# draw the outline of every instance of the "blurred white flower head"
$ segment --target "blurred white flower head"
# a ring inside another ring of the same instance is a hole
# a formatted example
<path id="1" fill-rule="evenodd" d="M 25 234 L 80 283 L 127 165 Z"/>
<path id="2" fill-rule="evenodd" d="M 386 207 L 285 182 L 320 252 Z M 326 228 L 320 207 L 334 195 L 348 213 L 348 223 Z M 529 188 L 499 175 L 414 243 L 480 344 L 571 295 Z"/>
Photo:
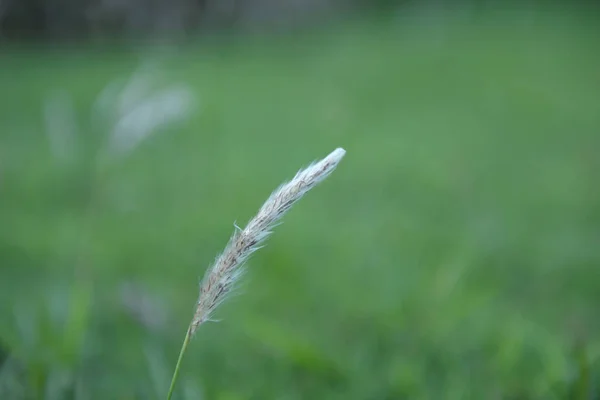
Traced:
<path id="1" fill-rule="evenodd" d="M 164 84 L 154 69 L 148 65 L 144 65 L 136 71 L 128 81 L 113 80 L 100 93 L 94 103 L 91 115 L 90 128 L 108 136 L 103 139 L 103 152 L 107 152 L 109 156 L 119 156 L 128 154 L 153 133 L 186 119 L 196 108 L 196 98 L 193 92 L 188 86 L 181 84 Z M 73 97 L 67 91 L 58 91 L 48 96 L 44 104 L 43 111 L 46 131 L 52 152 L 56 159 L 65 162 L 74 157 L 78 130 L 76 114 Z"/>
<path id="2" fill-rule="evenodd" d="M 95 105 L 95 114 L 103 121 L 109 122 L 109 128 L 108 149 L 111 154 L 126 154 L 132 151 L 145 139 L 158 130 L 187 118 L 195 108 L 196 100 L 194 94 L 187 86 L 180 84 L 173 84 L 157 89 L 158 77 L 146 68 L 136 72 L 128 82 L 120 90 L 118 82 L 112 82 L 99 95 Z"/>

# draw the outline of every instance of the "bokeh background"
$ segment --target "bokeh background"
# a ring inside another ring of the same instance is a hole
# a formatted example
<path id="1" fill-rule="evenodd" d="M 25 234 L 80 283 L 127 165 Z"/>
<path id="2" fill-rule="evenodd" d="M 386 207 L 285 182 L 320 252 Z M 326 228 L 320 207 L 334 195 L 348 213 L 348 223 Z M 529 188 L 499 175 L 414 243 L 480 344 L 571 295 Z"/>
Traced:
<path id="1" fill-rule="evenodd" d="M 0 399 L 163 399 L 198 292 L 198 281 L 238 224 L 245 224 L 275 187 L 313 160 L 343 146 L 348 153 L 336 172 L 289 213 L 265 247 L 254 255 L 239 293 L 217 311 L 219 322 L 204 325 L 186 353 L 176 399 L 240 400 L 247 399 L 600 399 L 600 40 L 600 11 L 593 2 L 477 1 L 225 0 L 1 0 L 0 5 Z"/>

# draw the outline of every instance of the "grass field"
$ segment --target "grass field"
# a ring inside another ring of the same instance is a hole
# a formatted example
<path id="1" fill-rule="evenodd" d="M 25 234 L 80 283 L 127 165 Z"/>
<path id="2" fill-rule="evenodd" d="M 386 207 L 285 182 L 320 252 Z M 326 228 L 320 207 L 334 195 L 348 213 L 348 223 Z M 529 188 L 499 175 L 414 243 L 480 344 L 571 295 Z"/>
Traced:
<path id="1" fill-rule="evenodd" d="M 186 356 L 177 395 L 182 399 L 536 399 L 597 398 L 599 391 L 600 322 L 597 307 L 600 302 L 600 54 L 597 18 L 532 10 L 475 16 L 464 14 L 418 16 L 375 22 L 349 22 L 311 34 L 208 41 L 165 52 L 124 50 L 10 48 L 0 55 L 0 398 L 163 399 L 196 298 L 199 278 L 232 233 L 234 220 L 243 226 L 273 189 L 301 167 L 341 145 L 348 153 L 337 171 L 293 209 L 265 247 L 252 258 L 241 292 L 218 311 L 222 322 L 203 325 Z M 114 78 L 127 78 L 146 57 L 156 59 L 167 81 L 184 83 L 198 98 L 196 111 L 185 121 L 156 132 L 126 157 L 95 170 L 89 155 L 108 134 L 89 115 L 98 93 Z M 73 97 L 79 129 L 72 161 L 61 161 L 51 152 L 42 113 L 45 98 L 59 88 Z"/>

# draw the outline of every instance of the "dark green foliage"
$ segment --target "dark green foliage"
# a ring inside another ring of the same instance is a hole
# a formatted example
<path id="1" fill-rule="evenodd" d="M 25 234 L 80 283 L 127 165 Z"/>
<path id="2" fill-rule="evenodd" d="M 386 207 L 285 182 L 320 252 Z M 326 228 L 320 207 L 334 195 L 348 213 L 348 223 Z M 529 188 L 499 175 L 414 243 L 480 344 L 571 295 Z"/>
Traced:
<path id="1" fill-rule="evenodd" d="M 50 153 L 40 113 L 43 97 L 59 87 L 75 97 L 81 145 L 97 146 L 100 128 L 89 123 L 89 109 L 96 95 L 112 78 L 129 76 L 137 58 L 123 51 L 32 52 L 15 50 L 0 57 L 0 398 L 121 399 L 163 398 L 197 294 L 197 280 L 232 233 L 234 219 L 242 226 L 274 188 L 303 165 L 341 145 L 348 153 L 338 170 L 291 212 L 270 241 L 252 260 L 241 293 L 218 312 L 223 322 L 202 327 L 187 353 L 178 398 L 234 399 L 589 399 L 598 398 L 600 221 L 599 161 L 600 93 L 597 27 L 585 19 L 545 13 L 512 13 L 471 20 L 449 15 L 432 23 L 352 24 L 331 32 L 285 39 L 242 40 L 223 46 L 199 45 L 185 48 L 161 64 L 172 80 L 188 82 L 201 98 L 200 111 L 184 124 L 153 135 L 123 161 L 94 171 L 84 156 L 70 164 L 60 164 Z M 122 302 L 123 283 L 131 283 L 165 312 L 165 321 L 149 326 Z M 96 193 L 93 214 L 88 209 L 90 193 Z"/>

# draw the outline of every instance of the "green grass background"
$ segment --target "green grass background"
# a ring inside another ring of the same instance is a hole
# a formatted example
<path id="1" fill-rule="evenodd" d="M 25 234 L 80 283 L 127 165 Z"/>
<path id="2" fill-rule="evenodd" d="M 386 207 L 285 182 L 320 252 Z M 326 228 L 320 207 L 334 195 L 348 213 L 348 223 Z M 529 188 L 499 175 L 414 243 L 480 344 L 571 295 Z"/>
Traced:
<path id="1" fill-rule="evenodd" d="M 382 20 L 348 21 L 315 32 L 282 36 L 210 39 L 162 53 L 149 46 L 133 53 L 124 47 L 7 48 L 0 55 L 0 389 L 0 398 L 163 399 L 197 294 L 199 278 L 232 233 L 234 220 L 244 225 L 274 188 L 302 166 L 341 145 L 348 153 L 337 171 L 293 209 L 265 247 L 253 257 L 239 294 L 217 312 L 221 322 L 203 325 L 186 356 L 177 397 L 225 400 L 250 399 L 589 399 L 598 397 L 600 270 L 600 52 L 597 14 L 563 10 L 524 9 L 492 13 L 404 14 Z M 200 99 L 198 110 L 185 122 L 156 133 L 123 160 L 93 173 L 87 153 L 106 132 L 90 122 L 90 106 L 111 79 L 128 77 L 146 55 L 156 56 L 167 79 L 188 84 Z M 79 127 L 79 162 L 63 165 L 51 156 L 40 108 L 47 95 L 58 88 L 74 96 Z M 141 325 L 124 309 L 118 287 L 132 281 L 160 304 L 166 321 L 156 329 Z M 93 214 L 86 207 L 92 189 L 96 194 Z"/>

